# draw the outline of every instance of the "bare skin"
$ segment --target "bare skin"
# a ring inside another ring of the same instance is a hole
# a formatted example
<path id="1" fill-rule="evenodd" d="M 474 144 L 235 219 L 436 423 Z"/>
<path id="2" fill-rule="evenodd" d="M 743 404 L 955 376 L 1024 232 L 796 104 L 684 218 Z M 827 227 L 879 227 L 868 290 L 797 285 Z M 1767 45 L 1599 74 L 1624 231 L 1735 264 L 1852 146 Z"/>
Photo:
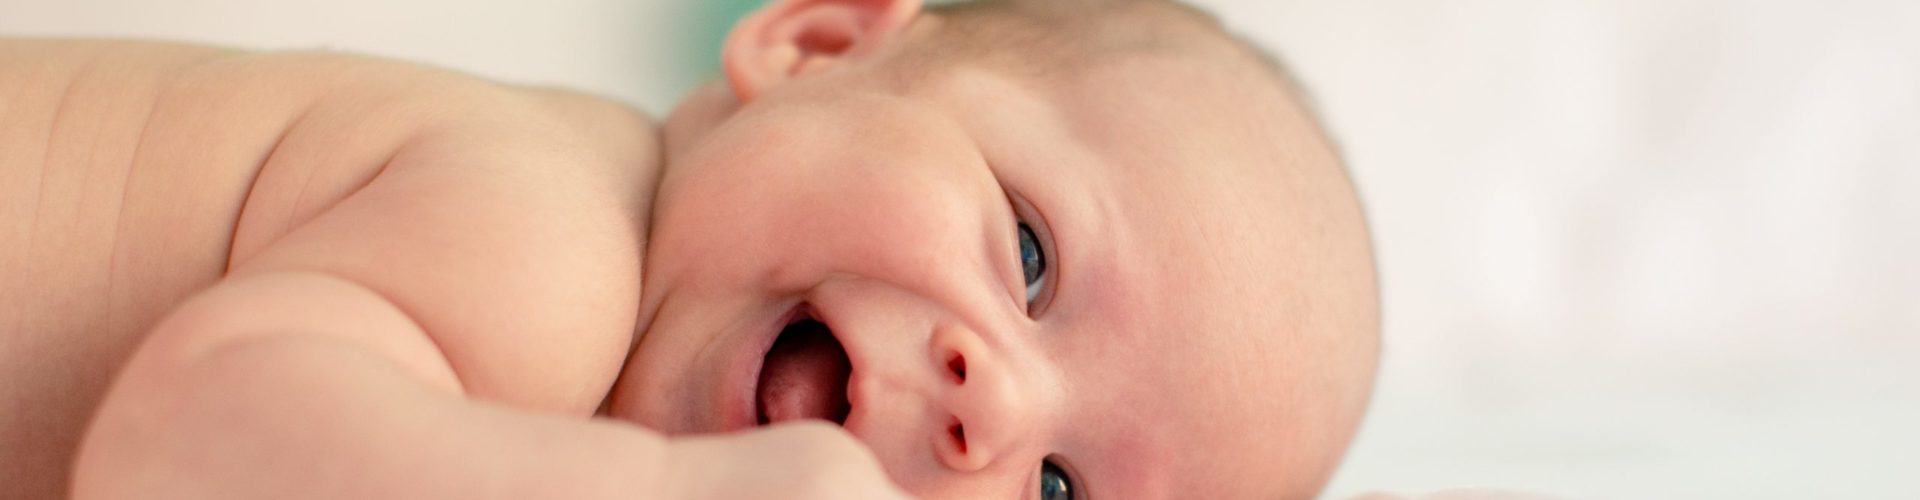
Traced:
<path id="1" fill-rule="evenodd" d="M 257 54 L 166 44 L 0 40 L 0 232 L 0 439 L 0 496 L 106 498 L 572 497 L 763 495 L 776 491 L 823 495 L 830 480 L 885 494 L 890 488 L 863 448 L 829 426 L 796 426 L 726 439 L 673 439 L 636 426 L 593 418 L 635 340 L 645 213 L 659 169 L 652 124 L 629 108 L 593 97 L 500 85 L 421 66 L 330 54 Z M 744 482 L 721 464 L 762 465 L 745 470 L 786 472 Z M 778 457 L 759 451 L 769 446 L 798 452 Z"/>
<path id="2" fill-rule="evenodd" d="M 5 403 L 26 408 L 0 429 L 6 461 L 31 464 L 4 479 L 34 496 L 56 495 L 71 474 L 74 497 L 347 498 L 898 498 L 1029 498 L 1046 491 L 1074 498 L 1311 498 L 1337 464 L 1367 402 L 1377 330 L 1371 257 L 1358 203 L 1324 137 L 1282 85 L 1209 25 L 1156 2 L 1128 3 L 1107 34 L 1131 34 L 1070 60 L 1071 72 L 958 62 L 903 79 L 904 49 L 942 43 L 947 20 L 911 0 L 777 0 L 738 26 L 726 49 L 728 80 L 691 96 L 670 119 L 660 148 L 645 117 L 597 98 L 500 85 L 411 65 L 331 55 L 250 55 L 178 46 L 0 41 L 0 95 L 23 95 L 0 110 L 5 226 Z M 768 350 L 796 314 L 818 322 L 834 344 L 777 360 Z M 844 389 L 844 426 L 784 423 L 816 417 Z M 829 350 L 847 359 L 841 379 L 819 370 Z M 764 368 L 797 389 L 768 396 Z"/>
<path id="3" fill-rule="evenodd" d="M 641 314 L 651 325 L 615 391 L 612 413 L 670 433 L 723 432 L 754 425 L 752 376 L 760 356 L 795 309 L 828 327 L 848 360 L 846 428 L 874 450 L 891 477 L 910 492 L 931 498 L 1063 498 L 1312 498 L 1341 459 L 1369 396 L 1378 330 L 1371 254 L 1358 202 L 1334 154 L 1312 119 L 1266 67 L 1204 19 L 1160 2 L 1110 2 L 1116 11 L 1067 11 L 1084 29 L 1058 39 L 919 13 L 916 1 L 778 0 L 738 24 L 726 48 L 728 83 L 694 95 L 667 121 L 668 166 L 655 207 Z M 982 55 L 925 62 L 913 48 L 982 42 L 945 33 L 977 33 L 1051 47 L 984 45 Z"/>

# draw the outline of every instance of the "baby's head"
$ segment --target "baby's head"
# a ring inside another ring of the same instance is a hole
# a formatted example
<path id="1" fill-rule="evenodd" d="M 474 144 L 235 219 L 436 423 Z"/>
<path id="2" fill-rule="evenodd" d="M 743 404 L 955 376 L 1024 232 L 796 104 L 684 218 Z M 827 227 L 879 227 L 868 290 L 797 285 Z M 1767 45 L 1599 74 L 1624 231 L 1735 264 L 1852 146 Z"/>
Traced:
<path id="1" fill-rule="evenodd" d="M 898 483 L 922 495 L 1019 498 L 1068 480 L 1075 494 L 1102 497 L 1311 497 L 1338 463 L 1367 405 L 1379 346 L 1375 278 L 1362 211 L 1336 154 L 1280 69 L 1196 11 L 1162 1 L 993 1 L 924 10 L 915 0 L 778 0 L 738 24 L 725 49 L 727 80 L 690 96 L 667 123 L 668 162 L 653 211 L 642 306 L 643 336 L 615 395 L 613 413 L 670 433 L 728 432 L 763 422 L 810 417 L 839 421 L 871 447 Z"/>

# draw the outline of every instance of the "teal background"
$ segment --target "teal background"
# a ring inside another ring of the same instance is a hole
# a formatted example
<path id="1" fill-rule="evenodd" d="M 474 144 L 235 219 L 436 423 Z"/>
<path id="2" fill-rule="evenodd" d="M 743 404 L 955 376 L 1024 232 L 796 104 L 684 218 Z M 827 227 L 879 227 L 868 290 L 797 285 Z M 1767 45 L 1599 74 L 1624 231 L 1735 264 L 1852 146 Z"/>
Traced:
<path id="1" fill-rule="evenodd" d="M 685 33 L 687 43 L 681 44 L 684 50 L 679 56 L 679 62 L 682 68 L 694 74 L 710 77 L 719 75 L 721 59 L 720 52 L 723 43 L 735 20 L 749 13 L 763 4 L 764 0 L 710 0 L 701 3 L 696 14 L 697 25 Z"/>

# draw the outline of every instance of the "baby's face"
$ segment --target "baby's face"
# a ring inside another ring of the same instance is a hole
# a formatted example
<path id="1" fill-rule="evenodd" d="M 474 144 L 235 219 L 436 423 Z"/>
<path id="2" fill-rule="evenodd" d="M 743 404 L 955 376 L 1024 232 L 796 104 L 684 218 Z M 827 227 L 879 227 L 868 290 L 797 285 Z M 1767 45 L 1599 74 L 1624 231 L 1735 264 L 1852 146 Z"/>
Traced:
<path id="1" fill-rule="evenodd" d="M 1315 493 L 1346 446 L 1371 385 L 1374 317 L 1371 259 L 1357 205 L 1333 156 L 1303 113 L 1250 64 L 1217 57 L 1134 55 L 1092 61 L 1073 71 L 1035 79 L 963 67 L 904 89 L 868 68 L 827 72 L 767 91 L 672 152 L 652 217 L 641 320 L 646 329 L 616 393 L 613 413 L 669 433 L 724 432 L 797 417 L 836 420 L 868 444 L 900 485 L 926 497 L 1033 498 L 1046 483 L 1069 482 L 1079 498 L 1305 496 Z"/>

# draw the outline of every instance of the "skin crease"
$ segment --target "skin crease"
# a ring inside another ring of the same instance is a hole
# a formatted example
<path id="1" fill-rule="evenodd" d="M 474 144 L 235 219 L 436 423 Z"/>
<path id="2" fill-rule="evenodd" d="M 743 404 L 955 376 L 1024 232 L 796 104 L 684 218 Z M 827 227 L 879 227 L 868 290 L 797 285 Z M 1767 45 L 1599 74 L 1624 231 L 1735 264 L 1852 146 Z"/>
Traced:
<path id="1" fill-rule="evenodd" d="M 729 50 L 733 92 L 716 84 L 694 94 L 667 123 L 668 166 L 655 205 L 641 307 L 644 335 L 612 395 L 611 414 L 675 435 L 729 431 L 747 393 L 735 381 L 756 365 L 782 314 L 804 302 L 830 326 L 854 363 L 847 430 L 871 447 L 894 481 L 919 496 L 966 498 L 1031 496 L 1043 458 L 1056 458 L 1088 497 L 1305 498 L 1316 494 L 1339 461 L 1365 407 L 1375 363 L 1377 314 L 1371 254 L 1360 207 L 1337 159 L 1307 113 L 1265 70 L 1224 38 L 1179 26 L 1164 29 L 1182 42 L 1153 50 L 1111 51 L 1079 59 L 1072 70 L 1020 76 L 993 65 L 955 65 L 902 80 L 888 58 L 899 48 L 935 38 L 944 19 L 924 12 L 893 34 L 882 25 L 844 53 L 796 56 L 791 45 Z M 1025 299 L 1014 229 L 1023 220 L 1039 231 L 1049 264 L 1048 284 L 1030 308 Z M 777 14 L 769 30 L 806 31 L 806 21 L 782 25 Z M 945 368 L 957 356 L 968 366 L 963 380 Z M 769 65 L 774 78 L 756 79 L 753 64 Z M 965 427 L 963 449 L 948 431 L 956 423 Z M 866 2 L 883 11 L 899 2 Z"/>

